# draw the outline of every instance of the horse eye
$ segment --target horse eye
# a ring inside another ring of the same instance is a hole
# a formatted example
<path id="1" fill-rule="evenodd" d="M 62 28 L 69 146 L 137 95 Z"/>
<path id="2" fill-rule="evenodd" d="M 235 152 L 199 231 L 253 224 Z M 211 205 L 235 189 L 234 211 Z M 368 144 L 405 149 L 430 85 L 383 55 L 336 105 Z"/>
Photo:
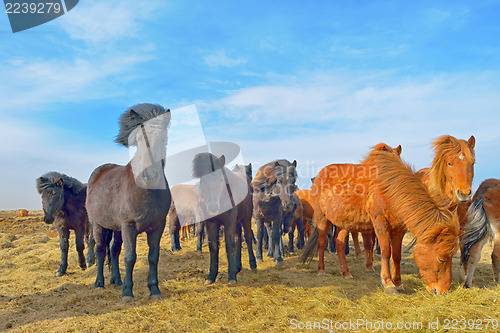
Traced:
<path id="1" fill-rule="evenodd" d="M 451 166 L 449 167 L 453 166 L 453 164 L 449 162 L 448 161 L 448 166 Z"/>
<path id="2" fill-rule="evenodd" d="M 445 263 L 445 259 L 441 258 L 437 257 L 439 258 L 437 258 L 438 262 L 443 263 Z"/>

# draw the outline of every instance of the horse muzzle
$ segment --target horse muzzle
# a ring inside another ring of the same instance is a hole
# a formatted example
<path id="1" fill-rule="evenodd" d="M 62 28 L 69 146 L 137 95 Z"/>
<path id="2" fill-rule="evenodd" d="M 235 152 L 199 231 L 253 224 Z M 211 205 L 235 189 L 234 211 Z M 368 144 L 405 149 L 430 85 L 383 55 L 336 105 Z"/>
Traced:
<path id="1" fill-rule="evenodd" d="M 44 215 L 44 222 L 47 224 L 52 224 L 54 222 L 55 218 L 50 216 Z"/>
<path id="2" fill-rule="evenodd" d="M 472 196 L 472 192 L 470 189 L 467 195 L 463 194 L 460 190 L 457 190 L 456 193 L 457 198 L 459 202 L 469 202 L 471 200 Z"/>

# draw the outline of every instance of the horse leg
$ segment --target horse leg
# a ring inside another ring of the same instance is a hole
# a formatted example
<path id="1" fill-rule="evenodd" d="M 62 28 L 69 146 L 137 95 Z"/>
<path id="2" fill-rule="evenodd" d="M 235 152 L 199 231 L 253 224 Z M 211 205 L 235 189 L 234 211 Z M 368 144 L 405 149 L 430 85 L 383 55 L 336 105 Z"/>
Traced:
<path id="1" fill-rule="evenodd" d="M 210 264 L 209 273 L 205 282 L 205 286 L 211 284 L 215 282 L 218 272 L 219 248 L 219 230 L 220 228 L 218 222 L 206 222 L 207 233 L 208 243 L 210 254 Z"/>
<path id="2" fill-rule="evenodd" d="M 249 259 L 249 263 L 250 267 L 253 272 L 257 272 L 257 267 L 256 260 L 253 249 L 253 238 L 254 240 L 253 232 L 251 228 L 251 217 L 247 218 L 243 218 L 242 224 L 244 231 L 244 236 L 247 247 Z"/>
<path id="3" fill-rule="evenodd" d="M 351 232 L 352 237 L 355 250 L 356 257 L 359 259 L 362 259 L 363 257 L 362 251 L 359 242 L 359 233 L 357 232 Z"/>
<path id="4" fill-rule="evenodd" d="M 158 286 L 158 264 L 160 252 L 160 243 L 161 239 L 164 229 L 164 225 L 162 225 L 154 231 L 147 232 L 147 240 L 149 248 L 148 258 L 149 266 L 148 280 L 147 281 L 150 292 L 150 298 L 153 300 L 161 300 L 162 298 L 161 293 Z"/>
<path id="5" fill-rule="evenodd" d="M 325 248 L 327 244 L 327 236 L 329 227 L 331 227 L 331 224 L 322 213 L 321 216 L 317 217 L 318 240 L 318 275 L 324 275 L 324 260 Z"/>
<path id="6" fill-rule="evenodd" d="M 336 239 L 338 232 L 337 226 L 330 224 L 330 227 L 328 228 L 327 237 L 327 245 L 327 250 L 328 250 L 332 253 L 336 253 L 335 239 Z"/>
<path id="7" fill-rule="evenodd" d="M 236 275 L 241 269 L 241 223 L 231 223 L 229 222 L 224 225 L 225 240 L 227 257 L 228 261 L 228 284 L 235 284 L 237 281 Z"/>
<path id="8" fill-rule="evenodd" d="M 264 220 L 261 216 L 260 218 L 256 218 L 257 232 L 257 236 L 256 257 L 256 262 L 261 263 L 263 262 L 263 257 L 262 253 L 263 249 L 263 240 L 264 234 L 263 236 L 264 226 Z"/>
<path id="9" fill-rule="evenodd" d="M 119 258 L 123 241 L 122 240 L 122 236 L 121 231 L 113 231 L 111 240 L 111 235 L 107 236 L 109 237 L 108 245 L 109 243 L 109 260 L 111 271 L 110 283 L 116 286 L 120 286 L 123 284 L 121 278 L 119 267 Z"/>
<path id="10" fill-rule="evenodd" d="M 295 223 L 292 223 L 292 225 L 291 229 L 288 233 L 288 240 L 289 238 L 288 247 L 289 253 L 293 253 L 294 251 L 294 232 L 296 228 L 296 227 Z"/>
<path id="11" fill-rule="evenodd" d="M 301 217 L 300 219 L 297 219 L 295 224 L 297 228 L 298 234 L 298 238 L 297 247 L 298 249 L 302 249 L 304 246 L 305 242 L 305 238 L 304 225 Z"/>
<path id="12" fill-rule="evenodd" d="M 373 261 L 374 233 L 372 232 L 370 233 L 362 233 L 363 243 L 363 244 L 365 251 L 365 263 L 366 271 L 370 273 L 374 273 Z"/>
<path id="13" fill-rule="evenodd" d="M 386 292 L 391 293 L 398 293 L 391 277 L 390 266 L 391 253 L 390 238 L 388 233 L 378 233 L 378 238 L 380 246 L 381 252 L 381 281 L 384 288 Z"/>
<path id="14" fill-rule="evenodd" d="M 339 231 L 335 241 L 336 244 L 337 254 L 339 262 L 340 269 L 342 274 L 345 279 L 351 279 L 353 278 L 349 271 L 349 270 L 346 259 L 345 253 L 346 239 L 350 232 L 345 229 L 338 228 Z"/>
<path id="15" fill-rule="evenodd" d="M 86 226 L 86 234 L 85 238 L 87 246 L 87 248 L 86 263 L 87 267 L 91 267 L 95 262 L 95 254 L 94 250 L 95 246 L 95 241 L 93 233 L 93 227 L 89 224 L 91 223 L 87 223 Z"/>
<path id="16" fill-rule="evenodd" d="M 61 259 L 60 266 L 56 274 L 57 277 L 63 276 L 66 272 L 67 266 L 68 265 L 67 260 L 68 256 L 69 240 L 69 229 L 61 227 L 60 227 L 58 228 L 57 228 L 59 235 L 60 241 Z"/>
<path id="17" fill-rule="evenodd" d="M 272 230 L 268 229 L 270 237 L 270 241 L 269 248 L 272 249 L 273 257 L 277 267 L 283 266 L 282 249 L 281 251 L 282 243 L 282 239 L 281 235 L 282 231 L 282 218 L 281 214 L 277 214 L 279 215 L 274 218 L 272 225 Z"/>
<path id="18" fill-rule="evenodd" d="M 263 228 L 263 246 L 265 250 L 268 250 L 269 248 L 269 235 L 267 228 Z"/>
<path id="19" fill-rule="evenodd" d="M 402 243 L 404 236 L 406 232 L 406 228 L 402 227 L 404 228 L 399 228 L 391 233 L 391 241 L 392 263 L 392 270 L 391 277 L 397 291 L 403 291 L 404 289 L 403 284 L 402 286 L 400 267 L 401 257 Z"/>
<path id="20" fill-rule="evenodd" d="M 268 244 L 267 251 L 268 249 L 267 257 L 272 258 L 274 258 L 274 246 L 273 231 L 274 225 L 272 222 L 270 223 L 265 222 L 264 224 L 266 228 L 265 227 L 265 231 L 264 238 L 268 240 Z M 279 243 L 278 241 L 278 245 L 279 247 Z"/>
<path id="21" fill-rule="evenodd" d="M 125 253 L 124 254 L 125 276 L 122 291 L 122 302 L 132 302 L 134 297 L 133 292 L 133 271 L 135 264 L 137 256 L 136 251 L 136 245 L 137 231 L 135 225 L 133 222 L 122 225 L 122 235 Z"/>
<path id="22" fill-rule="evenodd" d="M 104 260 L 106 255 L 107 239 L 112 230 L 105 229 L 99 225 L 95 224 L 93 226 L 93 232 L 94 238 L 96 243 L 95 250 L 97 265 L 97 273 L 96 280 L 94 286 L 96 288 L 104 288 L 104 274 L 103 276 Z"/>
<path id="23" fill-rule="evenodd" d="M 494 272 L 494 278 L 496 283 L 499 284 L 500 282 L 500 235 L 496 233 L 494 240 L 494 247 L 491 255 L 493 272 Z"/>
<path id="24" fill-rule="evenodd" d="M 85 270 L 87 267 L 84 252 L 85 247 L 84 242 L 84 235 L 85 233 L 84 228 L 80 227 L 74 230 L 75 234 L 75 242 L 79 260 L 79 265 L 82 270 Z"/>
<path id="25" fill-rule="evenodd" d="M 169 230 L 171 237 L 171 248 L 172 252 L 176 252 L 181 250 L 179 236 L 180 229 L 180 225 L 179 218 L 176 211 L 172 210 L 171 211 L 169 222 Z"/>
<path id="26" fill-rule="evenodd" d="M 195 230 L 197 239 L 197 243 L 196 247 L 197 249 L 197 253 L 201 254 L 202 252 L 202 246 L 204 231 L 204 222 L 199 222 L 195 224 Z"/>

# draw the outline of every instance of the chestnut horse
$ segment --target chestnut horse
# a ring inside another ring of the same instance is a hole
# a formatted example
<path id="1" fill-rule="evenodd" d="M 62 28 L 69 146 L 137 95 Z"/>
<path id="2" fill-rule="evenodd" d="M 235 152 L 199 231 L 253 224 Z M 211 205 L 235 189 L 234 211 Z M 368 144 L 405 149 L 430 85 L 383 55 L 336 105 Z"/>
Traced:
<path id="1" fill-rule="evenodd" d="M 414 259 L 425 282 L 427 290 L 441 294 L 448 290 L 451 284 L 452 276 L 452 257 L 458 248 L 458 241 L 459 227 L 457 214 L 446 206 L 441 205 L 422 183 L 421 178 L 397 156 L 383 151 L 377 151 L 370 155 L 367 162 L 375 167 L 377 174 L 370 188 L 371 198 L 367 203 L 367 208 L 381 247 L 382 263 L 381 277 L 383 285 L 388 292 L 396 292 L 401 286 L 400 265 L 402 239 L 407 228 L 416 239 L 416 246 L 414 252 Z M 392 277 L 390 270 L 390 263 L 391 255 L 393 260 Z"/>
<path id="2" fill-rule="evenodd" d="M 376 167 L 365 160 L 360 164 L 332 164 L 322 169 L 316 177 L 312 186 L 313 208 L 317 223 L 317 237 L 310 238 L 303 251 L 302 262 L 305 262 L 314 255 L 315 247 L 319 248 L 318 275 L 324 274 L 324 254 L 327 241 L 327 233 L 332 224 L 336 225 L 339 229 L 338 235 L 336 239 L 336 250 L 339 261 L 340 268 L 344 278 L 352 278 L 348 268 L 345 254 L 346 240 L 350 231 L 362 232 L 365 255 L 365 264 L 367 272 L 373 272 L 373 259 L 374 229 L 366 207 L 371 202 L 370 191 L 371 182 L 377 176 Z M 369 156 L 378 151 L 385 151 L 393 154 L 399 158 L 402 149 L 400 145 L 394 149 L 384 143 L 380 143 L 372 148 Z"/>
<path id="3" fill-rule="evenodd" d="M 474 271 L 481 257 L 481 252 L 488 239 L 493 238 L 494 247 L 491 256 L 495 282 L 500 283 L 500 179 L 488 179 L 483 181 L 474 195 L 472 202 L 468 210 L 467 221 L 463 227 L 464 233 L 460 236 L 461 258 L 466 277 L 464 283 L 464 287 L 472 287 Z"/>
<path id="4" fill-rule="evenodd" d="M 151 299 L 156 300 L 161 299 L 161 293 L 158 287 L 158 264 L 160 249 L 160 242 L 166 223 L 166 217 L 171 201 L 171 195 L 164 173 L 164 163 L 166 155 L 167 131 L 170 120 L 170 110 L 165 110 L 161 105 L 139 104 L 128 109 L 121 115 L 119 134 L 114 141 L 126 147 L 137 146 L 136 154 L 127 165 L 105 164 L 94 170 L 89 179 L 86 203 L 89 219 L 93 225 L 94 235 L 96 242 L 97 273 L 95 288 L 104 288 L 103 264 L 110 233 L 114 233 L 114 245 L 110 251 L 111 271 L 111 284 L 122 285 L 118 263 L 122 238 L 125 251 L 124 259 L 125 267 L 125 277 L 122 290 L 122 302 L 133 302 L 133 283 L 132 274 L 136 259 L 136 240 L 139 233 L 146 232 L 149 249 L 148 257 L 149 265 L 148 283 Z"/>

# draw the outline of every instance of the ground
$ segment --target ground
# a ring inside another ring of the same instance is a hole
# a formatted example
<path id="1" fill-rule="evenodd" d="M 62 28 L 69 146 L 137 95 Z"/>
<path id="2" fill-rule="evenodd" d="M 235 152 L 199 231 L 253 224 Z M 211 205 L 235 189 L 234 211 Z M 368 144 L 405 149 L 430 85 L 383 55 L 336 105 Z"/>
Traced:
<path id="1" fill-rule="evenodd" d="M 245 245 L 243 250 L 242 269 L 236 285 L 227 285 L 227 263 L 224 247 L 220 252 L 220 273 L 218 281 L 210 286 L 204 286 L 209 260 L 208 247 L 204 246 L 202 255 L 195 253 L 195 239 L 182 242 L 183 250 L 175 254 L 170 251 L 170 238 L 166 231 L 162 239 L 159 272 L 160 287 L 164 299 L 156 302 L 150 300 L 146 280 L 148 268 L 146 237 L 141 234 L 138 240 L 138 258 L 134 272 L 134 285 L 135 301 L 130 304 L 121 303 L 121 289 L 109 285 L 109 271 L 105 269 L 106 289 L 95 290 L 93 286 L 96 275 L 96 266 L 83 271 L 78 266 L 73 233 L 70 240 L 68 274 L 62 277 L 56 277 L 60 256 L 58 236 L 54 228 L 42 222 L 42 211 L 30 212 L 29 217 L 17 217 L 17 211 L 1 211 L 0 216 L 0 331 L 19 332 L 251 332 L 303 332 L 320 331 L 343 332 L 422 332 L 467 331 L 496 332 L 500 329 L 498 305 L 500 301 L 500 288 L 494 285 L 490 260 L 491 246 L 486 246 L 476 274 L 478 288 L 464 289 L 460 286 L 462 272 L 458 257 L 454 259 L 454 278 L 451 290 L 440 297 L 427 292 L 411 253 L 404 253 L 402 265 L 404 292 L 398 295 L 385 294 L 380 285 L 380 256 L 375 256 L 377 274 L 365 273 L 363 260 L 351 254 L 347 258 L 354 280 L 343 280 L 339 270 L 336 255 L 326 254 L 325 276 L 317 276 L 317 259 L 306 265 L 299 265 L 300 250 L 286 256 L 284 267 L 276 268 L 271 259 L 265 258 L 255 274 L 250 270 Z"/>

